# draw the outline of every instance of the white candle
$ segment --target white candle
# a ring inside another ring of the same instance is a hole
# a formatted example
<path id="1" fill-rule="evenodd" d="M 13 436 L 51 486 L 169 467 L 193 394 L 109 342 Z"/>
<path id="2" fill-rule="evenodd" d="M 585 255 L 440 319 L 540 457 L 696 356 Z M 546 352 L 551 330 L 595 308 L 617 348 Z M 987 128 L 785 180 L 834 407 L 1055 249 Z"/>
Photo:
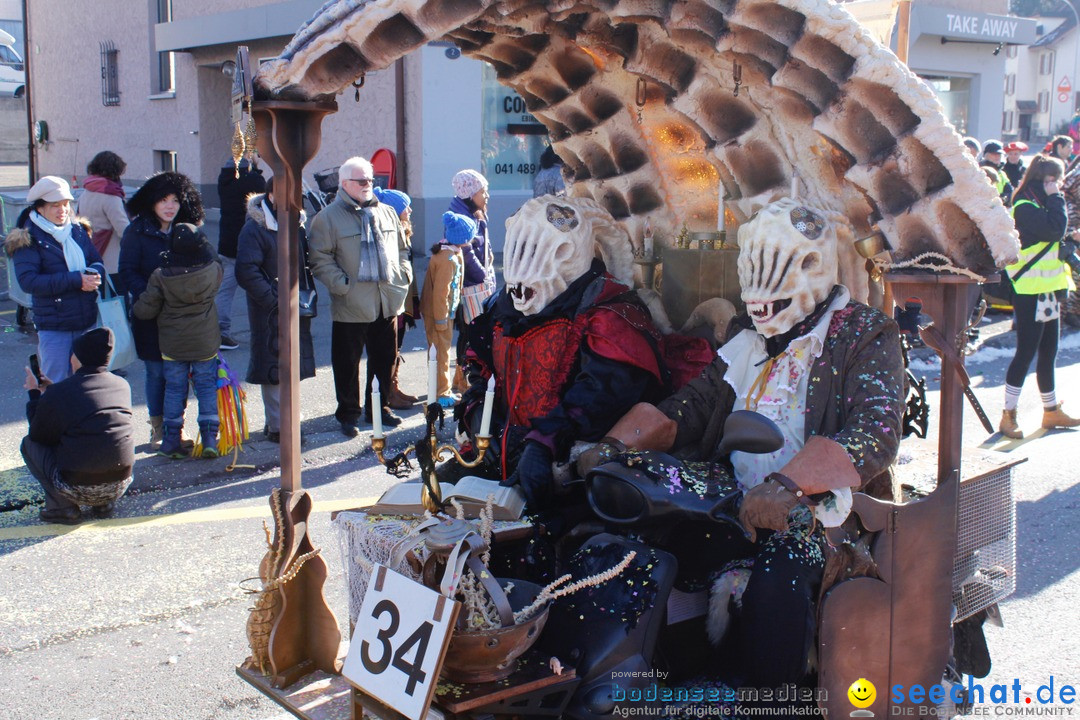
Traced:
<path id="1" fill-rule="evenodd" d="M 798 178 L 797 173 L 793 172 L 791 180 L 791 191 L 790 195 L 793 200 L 797 197 Z"/>
<path id="2" fill-rule="evenodd" d="M 371 403 L 371 409 L 373 429 L 372 439 L 379 439 L 383 438 L 383 430 L 381 412 L 382 412 L 380 386 L 377 377 L 372 379 Z"/>
<path id="3" fill-rule="evenodd" d="M 647 219 L 645 224 L 643 242 L 643 255 L 646 260 L 652 259 L 654 255 L 654 240 L 649 220 Z"/>
<path id="4" fill-rule="evenodd" d="M 490 437 L 490 429 L 495 390 L 495 379 L 492 375 L 488 381 L 483 403 L 481 427 L 479 435 L 485 437 Z"/>
<path id="5" fill-rule="evenodd" d="M 716 195 L 716 229 L 723 233 L 727 228 L 728 219 L 724 215 L 724 186 L 723 182 L 720 182 L 720 188 Z"/>
<path id="6" fill-rule="evenodd" d="M 428 359 L 428 404 L 438 403 L 438 385 L 437 378 L 438 374 L 437 361 L 437 353 L 435 345 L 429 346 Z"/>

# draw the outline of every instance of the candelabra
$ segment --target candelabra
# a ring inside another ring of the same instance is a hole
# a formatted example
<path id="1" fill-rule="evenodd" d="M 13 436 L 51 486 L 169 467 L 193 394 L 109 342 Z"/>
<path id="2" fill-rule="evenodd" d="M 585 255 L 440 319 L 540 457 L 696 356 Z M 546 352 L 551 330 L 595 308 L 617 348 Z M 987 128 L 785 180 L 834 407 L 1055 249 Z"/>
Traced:
<path id="1" fill-rule="evenodd" d="M 468 468 L 476 467 L 483 461 L 491 442 L 490 425 L 494 391 L 494 377 L 488 383 L 484 399 L 480 432 L 475 441 L 476 458 L 468 460 L 451 444 L 439 445 L 435 424 L 442 426 L 444 419 L 444 408 L 436 401 L 430 402 L 425 406 L 426 437 L 388 460 L 384 454 L 386 443 L 381 421 L 381 397 L 377 379 L 373 379 L 372 389 L 373 427 L 371 446 L 379 462 L 395 477 L 405 477 L 412 468 L 407 458 L 412 453 L 419 464 L 423 483 L 422 501 L 425 508 L 434 514 L 442 509 L 441 489 L 435 471 L 436 464 L 452 457 L 462 466 Z M 436 398 L 433 385 L 429 384 L 429 399 Z"/>

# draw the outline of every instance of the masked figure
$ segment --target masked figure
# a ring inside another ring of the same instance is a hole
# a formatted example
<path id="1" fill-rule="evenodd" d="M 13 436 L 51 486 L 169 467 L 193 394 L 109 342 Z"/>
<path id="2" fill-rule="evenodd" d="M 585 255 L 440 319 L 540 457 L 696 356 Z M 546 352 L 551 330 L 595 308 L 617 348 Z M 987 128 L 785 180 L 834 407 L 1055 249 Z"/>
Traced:
<path id="1" fill-rule="evenodd" d="M 835 542 L 851 508 L 852 493 L 880 477 L 887 478 L 899 444 L 903 406 L 903 366 L 897 326 L 881 312 L 850 299 L 847 288 L 836 283 L 838 235 L 846 238 L 847 226 L 823 212 L 786 199 L 770 204 L 739 229 L 739 277 L 747 314 L 736 317 L 713 363 L 698 377 L 656 406 L 638 404 L 608 434 L 633 449 L 668 451 L 685 460 L 712 461 L 726 420 L 733 410 L 751 409 L 774 420 L 785 438 L 784 448 L 770 454 L 731 453 L 730 464 L 741 492 L 738 514 L 747 534 L 725 549 L 751 571 L 739 581 L 726 574 L 717 583 L 710 612 L 726 616 L 735 586 L 741 596 L 741 609 L 725 641 L 740 660 L 744 683 L 762 688 L 804 680 L 816 626 L 816 604 L 825 567 L 825 529 Z"/>
<path id="2" fill-rule="evenodd" d="M 505 285 L 492 300 L 488 310 L 470 325 L 470 348 L 466 370 L 471 385 L 454 412 L 470 435 L 478 430 L 481 403 L 488 378 L 494 373 L 496 389 L 492 450 L 484 474 L 520 484 L 532 513 L 550 510 L 555 485 L 553 464 L 567 464 L 575 441 L 598 441 L 635 403 L 660 399 L 671 384 L 662 357 L 662 339 L 643 303 L 631 289 L 632 256 L 628 237 L 605 210 L 591 200 L 546 196 L 529 201 L 507 223 L 504 276 Z"/>

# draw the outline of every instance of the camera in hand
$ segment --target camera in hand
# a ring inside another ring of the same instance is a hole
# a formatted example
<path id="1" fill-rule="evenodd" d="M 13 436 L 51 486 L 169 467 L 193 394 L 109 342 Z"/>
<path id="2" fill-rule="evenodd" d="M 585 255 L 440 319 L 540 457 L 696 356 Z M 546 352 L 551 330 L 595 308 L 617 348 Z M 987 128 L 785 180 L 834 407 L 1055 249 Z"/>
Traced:
<path id="1" fill-rule="evenodd" d="M 1073 273 L 1080 273 L 1080 258 L 1077 254 L 1077 251 L 1080 246 L 1080 242 L 1070 239 L 1062 240 L 1059 252 L 1059 259 L 1067 263 Z"/>

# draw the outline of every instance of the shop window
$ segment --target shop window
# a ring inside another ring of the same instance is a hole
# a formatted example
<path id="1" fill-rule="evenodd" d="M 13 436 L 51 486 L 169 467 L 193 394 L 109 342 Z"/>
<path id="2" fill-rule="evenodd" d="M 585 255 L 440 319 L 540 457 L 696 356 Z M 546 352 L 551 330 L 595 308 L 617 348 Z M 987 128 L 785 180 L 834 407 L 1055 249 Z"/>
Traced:
<path id="1" fill-rule="evenodd" d="M 118 106 L 120 102 L 120 94 L 118 82 L 118 50 L 112 41 L 99 42 L 101 65 L 102 93 L 102 101 L 104 106 Z"/>
<path id="2" fill-rule="evenodd" d="M 1055 51 L 1051 51 L 1040 54 L 1039 69 L 1039 75 L 1052 75 L 1054 71 Z"/>
<path id="3" fill-rule="evenodd" d="M 961 135 L 969 134 L 968 125 L 970 114 L 971 79 L 966 77 L 934 76 L 923 76 L 923 80 L 932 88 L 945 111 L 945 115 Z"/>
<path id="4" fill-rule="evenodd" d="M 176 151 L 159 150 L 154 151 L 155 159 L 155 166 L 158 171 L 169 171 L 174 172 L 178 170 L 177 159 L 177 155 Z"/>
<path id="5" fill-rule="evenodd" d="M 1038 112 L 1042 113 L 1044 112 L 1048 112 L 1049 106 L 1050 95 L 1049 91 L 1042 91 L 1037 94 Z"/>
<path id="6" fill-rule="evenodd" d="M 522 98 L 515 92 L 499 83 L 493 67 L 485 63 L 482 72 L 482 172 L 488 180 L 490 190 L 527 191 L 531 194 L 534 176 L 539 170 L 539 159 L 549 141 L 546 128 L 529 113 Z"/>

